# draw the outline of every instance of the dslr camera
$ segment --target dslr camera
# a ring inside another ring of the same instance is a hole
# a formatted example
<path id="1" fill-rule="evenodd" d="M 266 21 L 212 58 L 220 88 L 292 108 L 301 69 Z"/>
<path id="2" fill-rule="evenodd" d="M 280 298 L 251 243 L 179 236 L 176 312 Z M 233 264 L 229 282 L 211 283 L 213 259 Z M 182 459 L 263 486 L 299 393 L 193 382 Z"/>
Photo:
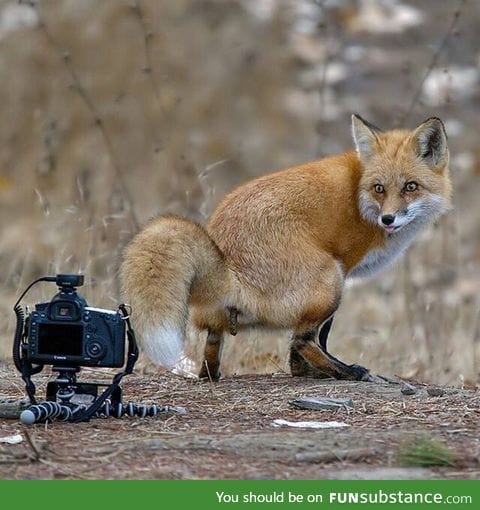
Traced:
<path id="1" fill-rule="evenodd" d="M 138 350 L 135 334 L 130 321 L 130 306 L 121 303 L 116 311 L 91 307 L 82 296 L 78 294 L 76 288 L 82 286 L 84 281 L 83 275 L 69 274 L 58 274 L 54 276 L 44 276 L 32 282 L 23 292 L 13 307 L 17 319 L 13 342 L 13 360 L 25 383 L 25 389 L 32 405 L 21 413 L 20 418 L 25 425 L 57 419 L 72 422 L 82 422 L 94 417 L 109 416 L 121 417 L 126 414 L 130 416 L 152 416 L 169 409 L 153 405 L 123 404 L 121 382 L 124 376 L 131 374 L 138 358 Z M 39 282 L 54 282 L 60 289 L 49 302 L 37 303 L 33 311 L 23 308 L 20 303 L 31 288 Z M 79 382 L 76 377 L 82 366 L 101 368 L 123 367 L 122 371 L 115 374 L 110 384 L 103 382 Z M 38 403 L 35 395 L 36 389 L 31 377 L 42 371 L 45 365 L 52 365 L 51 370 L 58 373 L 57 379 L 48 381 L 46 388 L 46 401 Z"/>
<path id="2" fill-rule="evenodd" d="M 83 275 L 67 274 L 59 274 L 54 277 L 45 277 L 46 281 L 55 281 L 60 291 L 48 302 L 35 304 L 35 310 L 27 315 L 25 333 L 26 341 L 23 345 L 25 358 L 31 363 L 42 365 L 49 364 L 60 366 L 77 367 L 84 366 L 113 368 L 122 366 L 125 359 L 125 319 L 120 312 L 90 307 L 82 296 L 77 293 L 76 288 L 83 285 Z"/>

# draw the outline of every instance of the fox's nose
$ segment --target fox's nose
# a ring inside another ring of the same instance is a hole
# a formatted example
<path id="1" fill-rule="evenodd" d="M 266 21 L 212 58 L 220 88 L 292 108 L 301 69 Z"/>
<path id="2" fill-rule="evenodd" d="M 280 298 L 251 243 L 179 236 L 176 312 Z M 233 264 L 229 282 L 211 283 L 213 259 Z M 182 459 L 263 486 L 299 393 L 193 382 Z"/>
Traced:
<path id="1" fill-rule="evenodd" d="M 387 226 L 391 225 L 394 221 L 395 220 L 395 216 L 390 214 L 385 214 L 387 215 L 382 215 L 381 220 L 383 224 Z"/>

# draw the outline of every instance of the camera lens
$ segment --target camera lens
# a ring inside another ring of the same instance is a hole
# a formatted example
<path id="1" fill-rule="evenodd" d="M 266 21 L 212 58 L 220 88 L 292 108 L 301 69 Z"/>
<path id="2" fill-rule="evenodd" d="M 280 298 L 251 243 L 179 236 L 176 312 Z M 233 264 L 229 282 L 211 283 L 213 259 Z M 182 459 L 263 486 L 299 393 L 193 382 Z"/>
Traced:
<path id="1" fill-rule="evenodd" d="M 94 340 L 86 344 L 85 351 L 86 349 L 86 354 L 92 358 L 101 358 L 104 353 L 104 346 L 99 342 Z"/>

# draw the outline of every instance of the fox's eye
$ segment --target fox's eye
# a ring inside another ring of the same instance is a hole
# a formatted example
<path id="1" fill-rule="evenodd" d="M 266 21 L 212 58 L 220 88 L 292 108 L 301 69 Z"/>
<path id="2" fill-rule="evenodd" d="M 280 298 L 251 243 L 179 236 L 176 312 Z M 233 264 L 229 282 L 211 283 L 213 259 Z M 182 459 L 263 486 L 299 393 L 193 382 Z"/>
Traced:
<path id="1" fill-rule="evenodd" d="M 413 192 L 417 190 L 418 188 L 418 184 L 414 181 L 410 181 L 405 184 L 405 190 L 408 192 Z"/>
<path id="2" fill-rule="evenodd" d="M 380 194 L 383 193 L 384 193 L 384 186 L 380 184 L 376 184 L 374 187 L 375 192 Z"/>

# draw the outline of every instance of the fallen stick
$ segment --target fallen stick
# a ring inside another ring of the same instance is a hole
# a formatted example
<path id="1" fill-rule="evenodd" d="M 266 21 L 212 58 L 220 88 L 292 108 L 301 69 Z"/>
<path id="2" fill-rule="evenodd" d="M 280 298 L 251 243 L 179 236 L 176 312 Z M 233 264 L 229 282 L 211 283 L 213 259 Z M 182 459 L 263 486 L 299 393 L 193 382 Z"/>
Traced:
<path id="1" fill-rule="evenodd" d="M 352 461 L 356 460 L 360 460 L 377 455 L 380 451 L 370 448 L 359 448 L 361 449 L 347 450 L 339 450 L 323 452 L 311 452 L 297 453 L 295 456 L 295 461 L 300 462 L 322 463 L 348 460 Z"/>

